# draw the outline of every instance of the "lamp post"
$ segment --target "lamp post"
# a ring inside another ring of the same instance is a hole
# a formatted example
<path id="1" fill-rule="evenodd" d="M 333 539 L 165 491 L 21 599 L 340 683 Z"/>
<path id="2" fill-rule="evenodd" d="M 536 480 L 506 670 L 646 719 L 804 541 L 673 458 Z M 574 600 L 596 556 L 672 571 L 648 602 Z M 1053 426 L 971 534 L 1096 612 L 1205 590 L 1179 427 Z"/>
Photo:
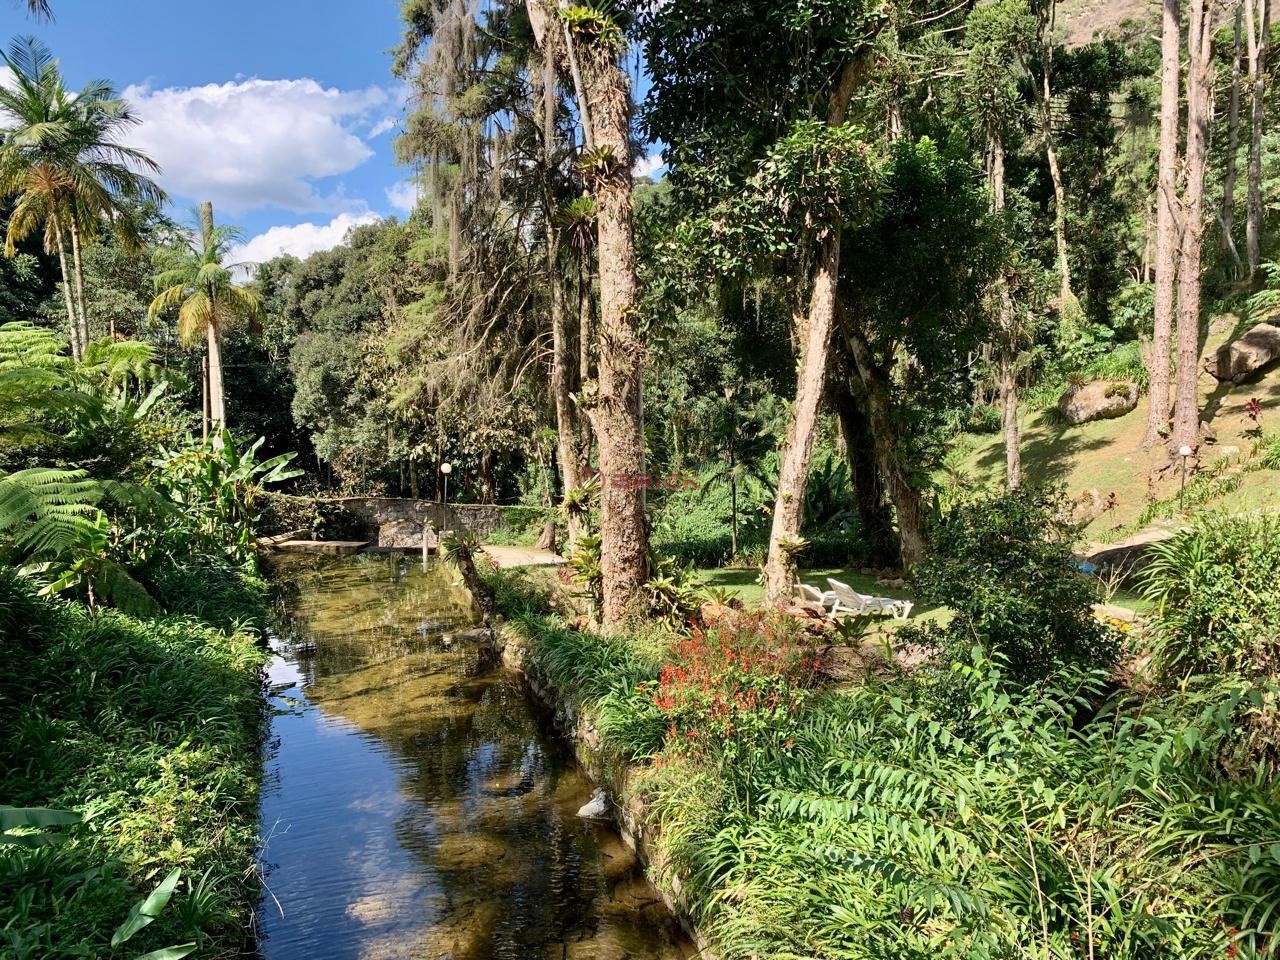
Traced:
<path id="1" fill-rule="evenodd" d="M 1184 445 L 1179 448 L 1178 453 L 1182 459 L 1181 482 L 1179 501 L 1179 510 L 1180 514 L 1185 513 L 1185 490 L 1188 461 L 1193 452 L 1190 446 Z"/>
<path id="2" fill-rule="evenodd" d="M 440 470 L 444 477 L 443 486 L 443 503 L 447 508 L 447 490 L 448 478 L 452 471 L 452 464 L 446 461 L 440 465 Z"/>

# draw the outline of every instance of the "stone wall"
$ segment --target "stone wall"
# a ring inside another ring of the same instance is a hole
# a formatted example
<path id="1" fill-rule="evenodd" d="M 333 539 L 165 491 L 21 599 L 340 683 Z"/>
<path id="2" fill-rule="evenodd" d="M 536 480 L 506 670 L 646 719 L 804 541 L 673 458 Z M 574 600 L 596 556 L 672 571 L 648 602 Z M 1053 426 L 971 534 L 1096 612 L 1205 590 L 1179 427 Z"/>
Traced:
<path id="1" fill-rule="evenodd" d="M 428 546 L 434 548 L 437 532 L 473 533 L 484 539 L 499 530 L 510 529 L 514 522 L 523 526 L 536 511 L 529 508 L 479 504 L 453 504 L 443 505 L 431 500 L 392 498 L 343 497 L 319 500 L 322 507 L 346 514 L 360 529 L 360 537 L 383 546 L 408 548 L 421 545 L 422 528 L 429 526 Z"/>

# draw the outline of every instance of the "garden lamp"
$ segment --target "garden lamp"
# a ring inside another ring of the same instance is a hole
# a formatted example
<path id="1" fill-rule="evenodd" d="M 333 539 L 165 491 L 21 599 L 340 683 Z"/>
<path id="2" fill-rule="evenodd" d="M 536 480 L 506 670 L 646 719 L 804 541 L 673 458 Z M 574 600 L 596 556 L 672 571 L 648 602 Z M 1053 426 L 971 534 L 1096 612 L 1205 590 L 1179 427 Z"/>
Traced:
<path id="1" fill-rule="evenodd" d="M 1185 490 L 1188 461 L 1193 452 L 1190 446 L 1184 445 L 1179 448 L 1178 453 L 1182 460 L 1181 483 L 1179 501 L 1179 510 L 1180 514 L 1185 512 Z"/>

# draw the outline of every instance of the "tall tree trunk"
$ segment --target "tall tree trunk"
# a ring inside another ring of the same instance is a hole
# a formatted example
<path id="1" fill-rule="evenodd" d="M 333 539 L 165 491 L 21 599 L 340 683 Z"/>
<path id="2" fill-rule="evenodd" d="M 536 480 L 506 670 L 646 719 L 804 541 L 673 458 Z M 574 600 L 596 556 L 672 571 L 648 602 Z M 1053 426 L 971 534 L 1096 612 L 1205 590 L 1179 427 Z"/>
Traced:
<path id="1" fill-rule="evenodd" d="M 1198 390 L 1201 281 L 1201 265 L 1204 229 L 1203 201 L 1209 129 L 1212 117 L 1212 29 L 1210 0 L 1192 0 L 1188 38 L 1189 60 L 1187 79 L 1187 128 L 1185 165 L 1184 218 L 1181 245 L 1177 324 L 1177 368 L 1172 446 L 1198 446 L 1199 424 Z"/>
<path id="2" fill-rule="evenodd" d="M 87 306 L 84 289 L 84 273 L 81 253 L 80 234 L 78 226 L 73 216 L 70 224 L 71 244 L 72 248 L 79 330 L 81 343 L 86 346 L 90 341 L 89 325 L 87 313 Z"/>
<path id="3" fill-rule="evenodd" d="M 72 293 L 66 253 L 66 244 L 60 225 L 55 222 L 54 229 L 61 275 L 61 282 L 68 319 L 68 328 L 73 359 L 78 362 L 83 356 L 83 343 L 80 337 L 80 329 L 77 311 Z"/>
<path id="4" fill-rule="evenodd" d="M 587 385 L 593 378 L 592 371 L 591 348 L 593 335 L 592 310 L 594 299 L 591 283 L 590 273 L 584 269 L 582 259 L 579 263 L 578 292 L 578 332 L 579 366 L 578 381 L 579 385 Z M 593 439 L 591 419 L 585 415 L 579 417 L 579 447 L 584 468 L 590 464 Z M 579 255 L 584 259 L 589 255 L 584 251 Z"/>
<path id="5" fill-rule="evenodd" d="M 1233 237 L 1235 205 L 1234 200 L 1237 178 L 1237 156 L 1239 144 L 1239 117 L 1242 59 L 1242 25 L 1245 0 L 1241 0 L 1236 8 L 1233 31 L 1233 46 L 1228 118 L 1228 140 L 1225 156 L 1221 204 L 1219 215 L 1221 247 L 1233 258 L 1237 273 L 1243 266 Z"/>
<path id="6" fill-rule="evenodd" d="M 997 281 L 995 292 L 1000 329 L 1000 384 L 1002 415 L 1002 432 L 1006 457 L 1006 484 L 1009 490 L 1017 489 L 1021 482 L 1020 439 L 1020 425 L 1018 417 L 1018 397 L 1017 366 L 1018 340 L 1014 306 L 1007 277 L 1002 276 Z M 1005 157 L 1003 139 L 999 130 L 993 128 L 989 135 L 989 180 L 992 193 L 992 208 L 997 217 L 1003 217 L 1006 203 L 1005 184 Z"/>
<path id="7" fill-rule="evenodd" d="M 553 184 L 557 147 L 555 120 L 556 109 L 555 50 L 548 45 L 556 33 L 545 29 L 546 10 L 538 0 L 529 0 L 528 7 L 539 11 L 541 26 L 542 44 L 539 59 L 532 67 L 537 105 L 540 109 L 543 171 L 543 216 L 546 234 L 546 270 L 549 293 L 553 348 L 552 365 L 552 385 L 557 427 L 557 456 L 560 468 L 566 518 L 568 549 L 573 550 L 583 533 L 583 512 L 570 507 L 570 495 L 581 486 L 578 438 L 571 395 L 577 365 L 566 317 L 564 287 L 560 261 L 561 235 L 554 222 L 557 212 Z"/>
<path id="8" fill-rule="evenodd" d="M 841 332 L 864 389 L 876 463 L 897 518 L 902 565 L 909 569 L 924 561 L 927 551 L 927 542 L 924 529 L 924 510 L 920 491 L 912 481 L 903 461 L 897 427 L 892 416 L 891 395 L 888 373 L 877 365 L 862 331 L 845 310 L 841 309 Z"/>
<path id="9" fill-rule="evenodd" d="M 1262 142 L 1265 121 L 1266 63 L 1268 54 L 1270 17 L 1269 0 L 1245 0 L 1248 6 L 1246 22 L 1249 58 L 1250 102 L 1250 146 L 1248 158 L 1248 186 L 1246 236 L 1246 256 L 1249 278 L 1255 280 L 1261 263 L 1261 244 L 1264 210 L 1261 187 L 1262 171 Z"/>
<path id="10" fill-rule="evenodd" d="M 870 421 L 865 409 L 866 399 L 843 337 L 833 339 L 833 351 L 839 358 L 839 363 L 833 363 L 828 395 L 838 420 L 849 467 L 859 521 L 859 529 L 867 561 L 875 565 L 898 565 L 901 560 L 891 511 L 884 497 L 884 486 L 877 463 L 875 443 Z"/>
<path id="11" fill-rule="evenodd" d="M 606 627 L 619 627 L 631 614 L 640 612 L 643 585 L 648 577 L 649 555 L 644 492 L 645 455 L 642 415 L 642 368 L 646 353 L 639 329 L 638 297 L 633 218 L 630 131 L 631 100 L 629 80 L 614 50 L 595 42 L 577 45 L 577 55 L 585 100 L 581 106 L 593 134 L 597 151 L 609 156 L 593 179 L 597 216 L 601 309 L 599 340 L 599 387 L 595 417 L 602 481 L 600 521 L 603 594 L 602 618 Z"/>
<path id="12" fill-rule="evenodd" d="M 796 582 L 795 553 L 801 534 L 809 468 L 826 380 L 829 350 L 835 318 L 843 230 L 837 221 L 819 240 L 819 252 L 806 316 L 799 333 L 800 351 L 795 402 L 786 440 L 781 452 L 779 478 L 765 570 L 766 603 L 777 605 L 787 602 Z M 862 73 L 862 60 L 851 60 L 844 65 L 838 84 L 829 99 L 826 123 L 833 127 L 845 124 L 850 101 Z"/>
<path id="13" fill-rule="evenodd" d="M 1181 45 L 1179 0 L 1162 0 L 1162 33 L 1161 100 L 1158 167 L 1154 316 L 1154 326 L 1148 363 L 1149 383 L 1147 422 L 1143 443 L 1144 449 L 1150 449 L 1157 441 L 1168 422 L 1171 404 L 1171 354 L 1177 268 L 1177 252 L 1179 223 L 1177 189 L 1179 126 L 1180 55 Z"/>
<path id="14" fill-rule="evenodd" d="M 1039 84 L 1033 84 L 1040 117 L 1040 130 L 1055 197 L 1055 213 L 1054 226 L 1060 287 L 1060 309 L 1065 316 L 1075 301 L 1071 286 L 1066 220 L 1067 214 L 1065 187 L 1057 155 L 1052 117 L 1052 30 L 1056 16 L 1056 0 L 1049 0 L 1040 20 L 1039 39 L 1042 61 L 1042 73 Z"/>

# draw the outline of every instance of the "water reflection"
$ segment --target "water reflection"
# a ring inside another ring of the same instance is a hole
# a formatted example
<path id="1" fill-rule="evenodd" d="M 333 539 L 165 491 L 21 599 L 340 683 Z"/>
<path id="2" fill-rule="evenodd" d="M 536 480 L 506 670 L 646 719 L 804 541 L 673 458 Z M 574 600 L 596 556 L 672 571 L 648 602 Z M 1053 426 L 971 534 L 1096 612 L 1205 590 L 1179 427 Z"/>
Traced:
<path id="1" fill-rule="evenodd" d="M 561 744 L 545 735 L 545 724 L 517 681 L 471 643 L 448 640 L 448 633 L 469 625 L 469 604 L 443 569 L 398 556 L 362 556 L 341 559 L 288 558 L 276 573 L 283 586 L 275 620 L 277 653 L 271 673 L 277 707 L 262 815 L 268 892 L 260 916 L 263 960 L 323 958 L 360 960 L 526 958 L 676 958 L 693 956 L 630 853 L 611 832 L 573 816 L 592 791 Z"/>

